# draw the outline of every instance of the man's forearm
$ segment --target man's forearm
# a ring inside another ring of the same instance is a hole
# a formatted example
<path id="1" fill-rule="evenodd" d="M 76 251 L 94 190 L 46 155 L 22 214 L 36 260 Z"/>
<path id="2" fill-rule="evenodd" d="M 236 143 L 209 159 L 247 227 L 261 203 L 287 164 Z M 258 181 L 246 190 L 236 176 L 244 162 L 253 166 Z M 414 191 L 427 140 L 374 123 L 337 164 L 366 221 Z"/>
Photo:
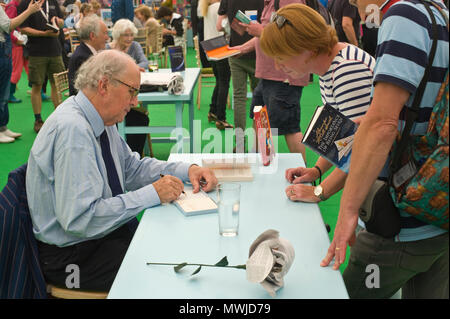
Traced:
<path id="1" fill-rule="evenodd" d="M 227 17 L 226 15 L 219 15 L 217 20 L 216 27 L 217 31 L 221 32 L 222 31 L 223 31 L 222 23 L 223 19 Z"/>
<path id="2" fill-rule="evenodd" d="M 350 43 L 357 46 L 358 44 L 358 40 L 355 33 L 353 26 L 353 20 L 347 17 L 343 17 L 343 21 L 342 24 L 343 30 L 349 42 Z"/>
<path id="3" fill-rule="evenodd" d="M 43 31 L 42 31 L 28 27 L 25 27 L 20 29 L 21 33 L 22 33 L 28 36 L 35 37 L 40 37 L 45 36 L 45 32 Z"/>
<path id="4" fill-rule="evenodd" d="M 248 53 L 254 51 L 256 47 L 256 42 L 257 38 L 255 37 L 245 43 L 241 46 L 242 50 L 240 50 L 244 53 Z"/>
<path id="5" fill-rule="evenodd" d="M 391 84 L 385 83 L 380 83 L 375 87 L 374 96 L 371 105 L 355 135 L 355 140 L 352 149 L 352 156 L 349 171 L 341 201 L 341 210 L 350 211 L 357 211 L 363 202 L 369 191 L 371 186 L 378 176 L 384 166 L 390 150 L 397 134 L 398 120 L 400 112 L 409 97 L 409 93 L 401 88 Z"/>

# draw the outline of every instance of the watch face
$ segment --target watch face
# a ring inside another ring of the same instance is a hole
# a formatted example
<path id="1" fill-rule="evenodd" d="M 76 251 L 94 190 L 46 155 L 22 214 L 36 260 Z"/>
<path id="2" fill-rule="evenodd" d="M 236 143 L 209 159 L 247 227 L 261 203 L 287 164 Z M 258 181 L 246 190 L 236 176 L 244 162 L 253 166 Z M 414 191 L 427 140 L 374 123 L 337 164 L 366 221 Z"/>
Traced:
<path id="1" fill-rule="evenodd" d="M 320 185 L 318 187 L 317 185 L 314 189 L 314 195 L 316 196 L 320 196 L 322 193 L 322 188 Z"/>

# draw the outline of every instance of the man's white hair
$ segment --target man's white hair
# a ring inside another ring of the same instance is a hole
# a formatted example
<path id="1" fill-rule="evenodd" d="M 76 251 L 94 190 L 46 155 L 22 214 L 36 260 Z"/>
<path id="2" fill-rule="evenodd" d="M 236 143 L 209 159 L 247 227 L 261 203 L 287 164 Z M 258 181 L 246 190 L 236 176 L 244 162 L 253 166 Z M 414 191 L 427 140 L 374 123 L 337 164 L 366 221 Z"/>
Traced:
<path id="1" fill-rule="evenodd" d="M 137 35 L 138 31 L 134 24 L 130 20 L 126 19 L 119 19 L 121 20 L 116 21 L 112 29 L 112 37 L 114 41 L 118 41 L 121 35 L 127 32 L 127 30 L 130 30 L 134 35 L 135 36 Z"/>
<path id="2" fill-rule="evenodd" d="M 135 61 L 127 54 L 116 50 L 104 50 L 97 54 L 92 56 L 86 61 L 82 65 L 77 72 L 74 86 L 78 90 L 82 90 L 87 89 L 96 90 L 101 79 L 105 77 L 110 81 L 112 81 L 123 73 L 124 73 L 130 62 L 135 65 Z"/>
<path id="3" fill-rule="evenodd" d="M 81 41 L 86 41 L 90 40 L 90 35 L 93 31 L 95 35 L 98 36 L 100 35 L 100 25 L 102 21 L 97 15 L 93 14 L 83 18 L 80 23 L 80 26 L 78 31 L 79 37 Z"/>

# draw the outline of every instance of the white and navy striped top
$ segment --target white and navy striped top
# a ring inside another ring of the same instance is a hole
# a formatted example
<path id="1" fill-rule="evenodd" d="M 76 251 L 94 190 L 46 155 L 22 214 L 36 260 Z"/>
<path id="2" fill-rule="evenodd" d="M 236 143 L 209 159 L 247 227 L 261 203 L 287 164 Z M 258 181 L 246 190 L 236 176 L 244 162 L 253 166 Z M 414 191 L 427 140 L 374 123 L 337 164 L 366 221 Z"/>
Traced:
<path id="1" fill-rule="evenodd" d="M 371 90 L 373 78 L 373 72 L 375 65 L 375 59 L 365 51 L 353 45 L 349 45 L 339 51 L 333 60 L 329 69 L 324 75 L 319 77 L 321 95 L 323 104 L 327 103 L 351 119 L 355 119 L 365 114 L 370 104 L 371 96 Z"/>
<path id="2" fill-rule="evenodd" d="M 374 76 L 374 83 L 380 82 L 391 83 L 401 87 L 411 93 L 410 97 L 400 115 L 399 128 L 404 127 L 404 118 L 406 109 L 411 106 L 417 88 L 423 76 L 432 43 L 432 33 L 431 20 L 428 13 L 421 2 L 417 0 L 405 0 L 396 3 L 389 9 L 384 17 L 378 35 L 378 44 L 376 53 L 377 63 Z M 418 118 L 412 129 L 412 135 L 421 135 L 425 134 L 436 96 L 447 71 L 449 67 L 449 34 L 445 26 L 445 21 L 437 9 L 431 6 L 438 25 L 438 42 L 437 49 L 423 97 L 421 101 Z M 405 213 L 401 213 L 401 231 L 395 240 L 400 241 L 414 241 L 433 237 L 446 232 L 435 226 L 429 225 Z M 444 4 L 440 1 L 434 0 L 440 7 L 445 8 Z M 447 16 L 449 11 L 445 9 Z"/>

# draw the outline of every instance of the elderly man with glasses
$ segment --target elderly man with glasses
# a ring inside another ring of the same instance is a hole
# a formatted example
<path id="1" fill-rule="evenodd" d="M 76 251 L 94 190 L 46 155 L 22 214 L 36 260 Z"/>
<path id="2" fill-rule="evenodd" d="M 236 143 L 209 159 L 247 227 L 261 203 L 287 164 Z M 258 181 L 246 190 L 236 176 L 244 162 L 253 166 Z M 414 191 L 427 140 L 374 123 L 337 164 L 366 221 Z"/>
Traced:
<path id="1" fill-rule="evenodd" d="M 94 55 L 81 66 L 75 82 L 78 94 L 67 99 L 45 122 L 32 147 L 29 159 L 26 180 L 27 193 L 34 233 L 38 243 L 41 266 L 47 282 L 59 286 L 65 286 L 67 276 L 66 269 L 67 265 L 77 265 L 80 271 L 79 289 L 106 291 L 110 288 L 137 226 L 136 215 L 144 209 L 175 200 L 183 191 L 183 181 L 191 181 L 195 192 L 199 191 L 201 178 L 207 182 L 202 187 L 204 191 L 210 191 L 216 186 L 217 180 L 211 170 L 184 163 L 170 163 L 147 157 L 140 159 L 138 153 L 133 153 L 118 133 L 116 126 L 137 102 L 137 94 L 140 82 L 139 68 L 130 56 L 116 50 L 107 50 Z"/>

